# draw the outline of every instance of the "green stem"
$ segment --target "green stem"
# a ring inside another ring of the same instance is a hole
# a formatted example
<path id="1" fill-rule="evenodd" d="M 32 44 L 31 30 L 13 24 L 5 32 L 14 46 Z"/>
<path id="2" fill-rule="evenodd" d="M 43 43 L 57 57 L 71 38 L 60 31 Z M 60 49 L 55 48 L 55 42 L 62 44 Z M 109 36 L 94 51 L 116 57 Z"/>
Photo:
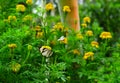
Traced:
<path id="1" fill-rule="evenodd" d="M 29 49 L 27 56 L 23 62 L 24 65 L 25 63 L 28 59 L 30 55 L 30 51 Z"/>

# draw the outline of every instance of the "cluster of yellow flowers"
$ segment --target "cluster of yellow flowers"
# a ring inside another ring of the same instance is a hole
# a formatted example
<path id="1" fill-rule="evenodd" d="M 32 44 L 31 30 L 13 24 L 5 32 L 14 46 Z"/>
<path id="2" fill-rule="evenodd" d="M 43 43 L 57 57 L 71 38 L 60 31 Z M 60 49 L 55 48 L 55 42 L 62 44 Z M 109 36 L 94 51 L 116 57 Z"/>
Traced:
<path id="1" fill-rule="evenodd" d="M 26 0 L 26 4 L 31 5 L 33 3 L 32 0 Z"/>
<path id="2" fill-rule="evenodd" d="M 87 32 L 86 30 L 86 35 L 89 36 L 93 36 L 93 34 L 92 30 L 88 30 Z"/>
<path id="3" fill-rule="evenodd" d="M 10 16 L 12 15 L 8 16 L 8 22 L 12 21 L 16 21 L 16 16 Z"/>
<path id="4" fill-rule="evenodd" d="M 92 61 L 93 59 L 93 57 L 94 53 L 92 52 L 88 52 L 86 53 L 85 54 L 83 58 L 85 59 L 85 60 L 89 58 L 90 56 Z"/>
<path id="5" fill-rule="evenodd" d="M 106 31 L 102 32 L 100 35 L 100 38 L 104 39 L 108 39 L 112 38 L 112 36 L 110 32 L 104 32 Z"/>
<path id="6" fill-rule="evenodd" d="M 12 49 L 17 47 L 17 45 L 15 44 L 8 44 L 8 47 Z"/>
<path id="7" fill-rule="evenodd" d="M 91 44 L 92 46 L 98 48 L 99 47 L 99 43 L 95 41 L 92 41 Z"/>
<path id="8" fill-rule="evenodd" d="M 63 12 L 65 12 L 70 13 L 71 11 L 70 7 L 68 6 L 64 6 L 63 8 Z"/>
<path id="9" fill-rule="evenodd" d="M 90 23 L 91 21 L 90 17 L 84 17 L 83 19 L 83 23 L 80 25 L 85 28 L 87 27 L 87 23 Z"/>
<path id="10" fill-rule="evenodd" d="M 49 11 L 54 9 L 54 7 L 52 3 L 47 3 L 49 4 L 46 4 L 45 8 L 48 12 Z"/>
<path id="11" fill-rule="evenodd" d="M 22 12 L 26 11 L 26 7 L 22 4 L 18 4 L 17 6 L 16 4 L 16 11 L 21 12 Z"/>

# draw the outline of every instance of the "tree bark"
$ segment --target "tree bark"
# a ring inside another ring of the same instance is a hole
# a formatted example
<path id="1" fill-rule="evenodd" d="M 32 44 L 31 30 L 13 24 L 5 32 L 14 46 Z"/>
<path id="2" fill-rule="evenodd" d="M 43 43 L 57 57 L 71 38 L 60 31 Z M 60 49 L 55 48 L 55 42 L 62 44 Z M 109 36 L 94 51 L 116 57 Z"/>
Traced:
<path id="1" fill-rule="evenodd" d="M 78 9 L 78 0 L 57 0 L 60 14 L 61 16 L 61 20 L 62 22 L 67 24 L 69 26 L 75 30 L 79 30 L 80 28 L 79 14 Z M 64 17 L 63 7 L 66 6 L 66 5 L 70 7 L 71 11 L 69 14 L 68 12 L 66 17 Z"/>

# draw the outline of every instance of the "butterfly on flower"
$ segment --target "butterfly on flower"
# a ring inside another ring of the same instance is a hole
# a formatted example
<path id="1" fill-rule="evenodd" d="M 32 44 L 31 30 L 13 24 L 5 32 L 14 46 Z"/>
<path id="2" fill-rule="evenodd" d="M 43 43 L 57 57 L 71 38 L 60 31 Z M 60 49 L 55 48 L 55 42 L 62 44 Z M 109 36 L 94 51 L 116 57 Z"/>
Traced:
<path id="1" fill-rule="evenodd" d="M 41 54 L 46 57 L 50 57 L 53 53 L 51 47 L 47 46 L 43 46 L 39 49 L 41 53 Z"/>

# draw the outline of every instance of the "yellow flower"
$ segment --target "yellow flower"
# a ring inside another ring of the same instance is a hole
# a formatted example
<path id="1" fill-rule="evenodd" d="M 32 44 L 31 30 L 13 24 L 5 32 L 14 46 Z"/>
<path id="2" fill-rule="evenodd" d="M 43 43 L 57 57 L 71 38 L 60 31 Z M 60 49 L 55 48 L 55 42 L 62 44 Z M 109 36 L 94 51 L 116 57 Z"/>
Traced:
<path id="1" fill-rule="evenodd" d="M 31 5 L 33 3 L 32 0 L 26 0 L 26 4 Z"/>
<path id="2" fill-rule="evenodd" d="M 50 50 L 51 50 L 53 49 L 49 46 L 43 46 L 40 48 L 44 48 Z"/>
<path id="3" fill-rule="evenodd" d="M 67 38 L 63 38 L 65 39 L 61 40 L 61 43 L 67 44 L 68 42 L 67 43 Z"/>
<path id="4" fill-rule="evenodd" d="M 48 12 L 49 11 L 54 9 L 54 7 L 52 3 L 47 3 L 49 4 L 46 4 L 45 8 Z"/>
<path id="5" fill-rule="evenodd" d="M 90 30 L 89 29 L 86 33 L 87 36 L 93 36 L 93 32 Z"/>
<path id="6" fill-rule="evenodd" d="M 58 30 L 64 31 L 63 30 L 64 26 L 63 25 L 61 22 L 58 22 L 57 24 L 53 26 L 53 29 Z"/>
<path id="7" fill-rule="evenodd" d="M 63 9 L 64 12 L 69 12 L 67 13 L 71 12 L 71 10 L 69 6 L 64 6 Z"/>
<path id="8" fill-rule="evenodd" d="M 22 12 L 23 12 L 27 9 L 26 8 L 24 5 L 20 4 L 17 4 L 19 5 L 16 5 L 16 10 Z"/>
<path id="9" fill-rule="evenodd" d="M 91 21 L 90 17 L 84 17 L 83 19 L 84 23 L 90 23 Z"/>
<path id="10" fill-rule="evenodd" d="M 12 49 L 17 47 L 17 45 L 15 44 L 8 44 L 8 47 Z"/>
<path id="11" fill-rule="evenodd" d="M 83 39 L 83 38 L 82 34 L 79 33 L 76 35 L 77 39 Z"/>
<path id="12" fill-rule="evenodd" d="M 85 59 L 85 60 L 89 58 L 90 56 L 92 61 L 93 59 L 93 57 L 94 53 L 92 52 L 88 52 L 86 53 L 85 54 L 83 58 Z"/>
<path id="13" fill-rule="evenodd" d="M 43 32 L 37 32 L 36 37 L 37 38 L 39 38 L 43 36 Z"/>
<path id="14" fill-rule="evenodd" d="M 87 24 L 86 23 L 82 23 L 81 26 L 85 28 L 87 27 Z"/>
<path id="15" fill-rule="evenodd" d="M 32 50 L 32 45 L 28 45 L 27 49 L 28 47 L 28 50 Z"/>
<path id="16" fill-rule="evenodd" d="M 98 48 L 99 47 L 99 43 L 95 41 L 92 41 L 91 44 L 92 46 Z"/>
<path id="17" fill-rule="evenodd" d="M 41 30 L 40 26 L 36 26 L 35 29 L 38 33 L 39 30 L 40 32 Z"/>
<path id="18" fill-rule="evenodd" d="M 20 70 L 21 66 L 19 63 L 14 63 L 16 64 L 12 64 L 12 71 L 16 73 L 17 72 Z"/>
<path id="19" fill-rule="evenodd" d="M 57 40 L 61 42 L 59 43 L 67 44 L 68 42 L 66 37 L 62 36 Z"/>
<path id="20" fill-rule="evenodd" d="M 8 16 L 8 22 L 12 21 L 16 21 L 16 16 Z"/>
<path id="21" fill-rule="evenodd" d="M 112 36 L 110 32 L 104 32 L 106 31 L 102 32 L 100 35 L 100 38 L 104 39 L 108 39 L 112 38 Z"/>
<path id="22" fill-rule="evenodd" d="M 23 19 L 23 21 L 31 21 L 32 20 L 32 16 L 30 15 L 26 15 Z"/>
<path id="23" fill-rule="evenodd" d="M 80 55 L 80 51 L 78 49 L 74 49 L 73 52 L 73 54 Z"/>

